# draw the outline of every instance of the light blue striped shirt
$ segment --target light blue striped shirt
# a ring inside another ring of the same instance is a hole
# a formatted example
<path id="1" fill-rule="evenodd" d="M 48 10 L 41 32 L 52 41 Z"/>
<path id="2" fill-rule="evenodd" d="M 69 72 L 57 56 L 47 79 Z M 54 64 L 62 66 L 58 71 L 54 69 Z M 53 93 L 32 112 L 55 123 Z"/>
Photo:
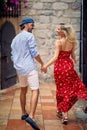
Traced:
<path id="1" fill-rule="evenodd" d="M 34 56 L 35 58 L 38 54 L 39 56 L 38 50 L 37 52 L 36 40 L 33 34 L 29 32 L 22 30 L 24 31 L 22 31 L 12 40 L 11 49 L 11 58 L 13 62 L 14 66 L 14 67 L 17 71 L 19 75 L 25 75 L 29 73 L 30 71 L 38 69 L 37 68 L 34 60 Z"/>

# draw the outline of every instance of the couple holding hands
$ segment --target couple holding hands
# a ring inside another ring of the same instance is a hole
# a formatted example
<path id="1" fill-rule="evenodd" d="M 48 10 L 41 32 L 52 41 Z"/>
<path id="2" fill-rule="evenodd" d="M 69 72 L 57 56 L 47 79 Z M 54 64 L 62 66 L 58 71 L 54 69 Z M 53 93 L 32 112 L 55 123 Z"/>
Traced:
<path id="1" fill-rule="evenodd" d="M 57 111 L 57 116 L 61 119 L 63 124 L 68 124 L 68 112 L 75 103 L 80 98 L 87 100 L 87 90 L 86 86 L 82 82 L 74 69 L 74 64 L 77 62 L 75 52 L 75 47 L 77 43 L 75 33 L 71 25 L 66 25 L 62 23 L 60 23 L 56 29 L 59 38 L 55 42 L 54 44 L 55 48 L 53 57 L 45 64 L 43 62 L 41 58 L 37 49 L 36 41 L 34 35 L 33 36 L 32 31 L 34 28 L 34 20 L 31 18 L 24 18 L 21 22 L 20 24 L 21 32 L 15 36 L 16 37 L 12 40 L 11 49 L 11 58 L 12 60 L 18 76 L 19 82 L 21 88 L 20 95 L 20 101 L 22 112 L 22 114 L 21 119 L 26 121 L 27 122 L 36 130 L 40 130 L 40 129 L 36 123 L 34 118 L 35 112 L 37 105 L 39 93 L 39 82 L 37 68 L 34 59 L 38 61 L 41 65 L 41 71 L 45 73 L 47 72 L 47 68 L 51 65 L 54 64 L 54 76 L 56 87 L 56 93 Z M 26 104 L 26 96 L 28 85 L 31 89 L 31 93 L 32 93 L 30 101 L 30 110 L 29 115 L 25 108 Z"/>

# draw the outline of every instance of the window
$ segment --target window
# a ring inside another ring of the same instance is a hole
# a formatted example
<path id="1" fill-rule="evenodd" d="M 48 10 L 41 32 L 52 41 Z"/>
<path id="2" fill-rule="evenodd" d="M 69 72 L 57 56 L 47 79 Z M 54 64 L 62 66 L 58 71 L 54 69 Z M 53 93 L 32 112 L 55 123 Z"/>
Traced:
<path id="1" fill-rule="evenodd" d="M 21 15 L 21 1 L 19 0 L 0 0 L 0 17 L 17 17 Z"/>

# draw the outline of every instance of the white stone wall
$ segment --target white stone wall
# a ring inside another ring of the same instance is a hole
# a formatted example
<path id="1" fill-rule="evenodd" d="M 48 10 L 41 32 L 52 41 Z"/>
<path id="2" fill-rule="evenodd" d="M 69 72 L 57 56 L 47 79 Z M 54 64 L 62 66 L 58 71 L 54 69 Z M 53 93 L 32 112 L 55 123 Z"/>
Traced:
<path id="1" fill-rule="evenodd" d="M 45 63 L 53 56 L 54 50 L 54 43 L 57 38 L 55 30 L 56 26 L 60 23 L 71 23 L 74 28 L 76 32 L 77 39 L 79 40 L 80 38 L 80 19 L 81 21 L 80 17 L 82 0 L 29 0 L 28 4 L 29 6 L 29 8 L 27 9 L 22 8 L 22 18 L 27 17 L 32 17 L 35 21 L 35 28 L 33 32 L 34 33 L 37 40 L 37 43 L 38 49 L 42 58 Z M 38 66 L 40 79 L 44 79 L 48 81 L 52 81 L 53 79 L 53 65 L 49 67 L 47 74 L 41 74 L 40 69 L 40 65 L 37 63 Z M 79 74 L 79 51 L 80 43 L 79 41 L 76 50 L 77 57 L 78 61 L 77 65 L 74 66 Z"/>

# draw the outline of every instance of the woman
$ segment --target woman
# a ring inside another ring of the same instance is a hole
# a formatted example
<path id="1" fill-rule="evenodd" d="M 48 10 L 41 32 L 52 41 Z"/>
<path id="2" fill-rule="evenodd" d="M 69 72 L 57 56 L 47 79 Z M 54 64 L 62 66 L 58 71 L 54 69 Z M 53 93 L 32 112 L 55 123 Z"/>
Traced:
<path id="1" fill-rule="evenodd" d="M 60 39 L 55 42 L 55 51 L 54 55 L 49 62 L 45 64 L 42 70 L 43 71 L 45 72 L 50 65 L 54 63 L 54 75 L 56 86 L 56 91 L 57 109 L 58 109 L 57 113 L 59 117 L 62 117 L 62 122 L 63 124 L 67 124 L 68 122 L 68 112 L 73 105 L 75 104 L 78 99 L 78 98 L 82 98 L 87 100 L 87 89 L 78 76 L 75 70 L 74 69 L 74 63 L 76 63 L 76 57 L 74 51 L 75 53 L 75 47 L 77 42 L 76 39 L 75 34 L 71 26 L 69 25 L 67 25 L 59 24 L 57 30 L 57 31 L 59 38 Z"/>

